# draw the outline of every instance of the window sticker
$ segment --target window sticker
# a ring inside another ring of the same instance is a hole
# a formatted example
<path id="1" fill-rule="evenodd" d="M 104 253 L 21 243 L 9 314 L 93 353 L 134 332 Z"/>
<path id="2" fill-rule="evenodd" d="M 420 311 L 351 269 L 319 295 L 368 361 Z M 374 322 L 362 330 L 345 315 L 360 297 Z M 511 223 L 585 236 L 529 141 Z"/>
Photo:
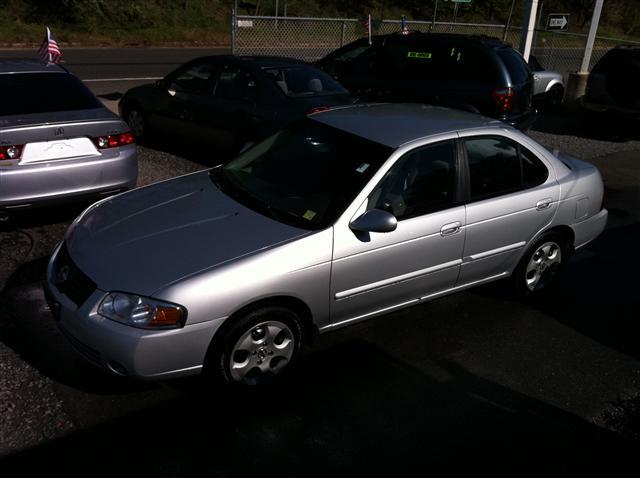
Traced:
<path id="1" fill-rule="evenodd" d="M 367 163 L 363 163 L 355 170 L 359 173 L 363 173 L 367 170 L 370 165 Z"/>
<path id="2" fill-rule="evenodd" d="M 301 216 L 305 219 L 311 221 L 315 216 L 316 214 L 317 213 L 311 210 L 307 210 L 303 216 Z"/>
<path id="3" fill-rule="evenodd" d="M 406 53 L 408 58 L 425 59 L 431 59 L 432 57 L 432 53 L 428 52 L 414 52 L 410 51 Z"/>

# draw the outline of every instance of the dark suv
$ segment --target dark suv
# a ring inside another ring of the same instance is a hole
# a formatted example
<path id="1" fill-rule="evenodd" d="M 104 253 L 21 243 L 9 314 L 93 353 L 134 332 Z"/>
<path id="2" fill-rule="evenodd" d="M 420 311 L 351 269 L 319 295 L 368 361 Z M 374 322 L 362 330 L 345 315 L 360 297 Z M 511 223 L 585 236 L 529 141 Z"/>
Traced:
<path id="1" fill-rule="evenodd" d="M 465 35 L 424 33 L 413 33 L 408 35 L 393 34 L 373 37 L 370 45 L 367 39 L 361 39 L 336 50 L 317 62 L 319 66 L 332 75 L 361 99 L 370 101 L 418 102 L 446 106 L 478 113 L 504 121 L 523 130 L 528 129 L 536 119 L 536 111 L 532 107 L 533 75 L 522 56 L 507 44 L 495 38 Z"/>
<path id="2" fill-rule="evenodd" d="M 595 66 L 589 76 L 585 95 L 582 100 L 582 105 L 586 112 L 594 114 L 603 113 L 608 113 L 620 119 L 640 119 L 640 47 L 618 46 L 605 54 Z"/>

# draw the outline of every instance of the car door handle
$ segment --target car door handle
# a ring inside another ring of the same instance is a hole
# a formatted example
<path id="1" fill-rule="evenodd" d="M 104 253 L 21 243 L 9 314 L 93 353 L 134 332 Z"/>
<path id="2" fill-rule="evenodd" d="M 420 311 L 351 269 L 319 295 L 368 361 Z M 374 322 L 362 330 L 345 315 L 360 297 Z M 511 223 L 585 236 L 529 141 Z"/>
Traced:
<path id="1" fill-rule="evenodd" d="M 440 232 L 443 237 L 455 234 L 461 230 L 462 224 L 461 222 L 457 221 L 457 222 L 446 224 L 442 226 Z"/>
<path id="2" fill-rule="evenodd" d="M 536 204 L 536 209 L 538 210 L 542 210 L 546 209 L 550 207 L 552 203 L 552 198 L 544 198 L 546 199 L 539 200 Z"/>

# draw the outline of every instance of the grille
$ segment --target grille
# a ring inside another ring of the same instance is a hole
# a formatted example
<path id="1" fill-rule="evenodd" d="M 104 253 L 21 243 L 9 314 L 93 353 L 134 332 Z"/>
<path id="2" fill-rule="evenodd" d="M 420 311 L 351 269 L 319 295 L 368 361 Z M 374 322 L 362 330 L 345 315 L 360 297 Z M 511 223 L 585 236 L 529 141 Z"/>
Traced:
<path id="1" fill-rule="evenodd" d="M 66 244 L 63 244 L 58 254 L 54 268 L 54 276 L 55 284 L 59 291 L 65 295 L 79 307 L 81 306 L 96 289 L 97 285 L 77 267 L 69 255 Z"/>
<path id="2" fill-rule="evenodd" d="M 84 357 L 91 362 L 97 365 L 101 365 L 101 356 L 99 352 L 91 347 L 85 344 L 76 338 L 63 327 L 61 325 L 59 328 L 63 334 L 67 339 L 74 349 L 80 353 Z"/>

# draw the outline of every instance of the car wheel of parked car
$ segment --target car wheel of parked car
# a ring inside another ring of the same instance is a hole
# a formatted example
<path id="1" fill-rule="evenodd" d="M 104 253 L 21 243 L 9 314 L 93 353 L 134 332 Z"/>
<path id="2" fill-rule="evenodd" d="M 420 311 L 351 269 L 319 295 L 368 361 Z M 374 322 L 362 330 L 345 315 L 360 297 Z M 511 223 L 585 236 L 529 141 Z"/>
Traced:
<path id="1" fill-rule="evenodd" d="M 214 340 L 205 368 L 205 373 L 216 382 L 242 386 L 256 386 L 270 381 L 290 368 L 300 351 L 303 337 L 302 327 L 298 316 L 289 309 L 279 306 L 269 306 L 252 310 L 235 321 L 231 327 L 224 331 L 219 340 Z"/>
<path id="2" fill-rule="evenodd" d="M 137 139 L 141 139 L 144 135 L 146 125 L 145 116 L 141 109 L 136 106 L 133 106 L 128 109 L 125 115 L 125 120 L 129 126 L 132 133 Z"/>
<path id="3" fill-rule="evenodd" d="M 549 112 L 553 112 L 557 111 L 560 107 L 562 103 L 564 95 L 564 89 L 561 85 L 556 85 L 551 88 L 547 94 L 547 109 Z"/>
<path id="4" fill-rule="evenodd" d="M 568 259 L 569 255 L 569 249 L 565 240 L 560 234 L 549 233 L 542 236 L 528 249 L 514 273 L 515 285 L 518 292 L 527 295 L 537 294 L 547 290 L 562 270 Z"/>

